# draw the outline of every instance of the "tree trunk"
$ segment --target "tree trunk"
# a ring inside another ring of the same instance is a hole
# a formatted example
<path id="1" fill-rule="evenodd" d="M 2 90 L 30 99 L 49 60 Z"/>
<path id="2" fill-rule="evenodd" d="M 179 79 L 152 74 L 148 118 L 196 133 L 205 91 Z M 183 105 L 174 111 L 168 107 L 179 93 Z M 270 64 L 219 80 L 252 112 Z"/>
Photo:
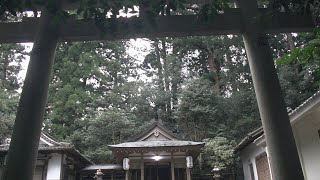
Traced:
<path id="1" fill-rule="evenodd" d="M 174 58 L 171 65 L 170 72 L 172 72 L 171 77 L 171 91 L 172 105 L 172 109 L 174 112 L 178 105 L 178 94 L 180 85 L 182 80 L 181 79 L 181 72 L 182 66 L 181 64 L 182 58 L 180 53 L 179 56 Z M 175 46 L 173 46 L 173 54 L 177 54 L 177 51 Z M 176 118 L 172 118 L 172 123 L 175 124 L 177 123 Z"/>
<path id="2" fill-rule="evenodd" d="M 4 180 L 32 180 L 36 161 L 41 130 L 47 99 L 48 88 L 50 80 L 50 76 L 54 60 L 54 55 L 58 40 L 58 26 L 57 22 L 53 21 L 53 15 L 46 10 L 43 10 L 41 14 L 38 30 L 35 40 L 31 55 L 27 73 L 20 99 L 12 136 L 10 147 L 6 161 L 7 165 L 4 172 Z"/>
<path id="3" fill-rule="evenodd" d="M 156 61 L 158 72 L 157 71 L 158 79 L 158 83 L 159 89 L 164 95 L 165 91 L 164 81 L 163 66 L 161 60 L 161 53 L 160 49 L 158 45 L 159 45 L 159 41 L 155 39 L 154 44 L 156 56 Z M 166 112 L 166 103 L 162 101 L 158 104 L 158 109 L 155 109 L 156 112 L 158 112 L 160 108 L 162 112 Z M 159 116 L 158 119 L 159 121 Z"/>
<path id="4" fill-rule="evenodd" d="M 2 84 L 0 84 L 1 85 L 6 89 L 10 88 L 9 87 L 9 82 L 7 80 L 7 71 L 9 64 L 9 62 L 8 57 L 4 57 L 5 59 L 4 58 L 3 73 L 3 77 Z M 1 78 L 0 80 L 1 82 Z"/>
<path id="5" fill-rule="evenodd" d="M 156 55 L 157 66 L 158 72 L 157 71 L 159 80 L 158 85 L 160 89 L 160 90 L 164 92 L 165 90 L 164 86 L 164 82 L 163 69 L 161 61 L 160 49 L 158 45 L 159 41 L 157 39 L 156 41 L 155 39 L 154 44 Z"/>
<path id="6" fill-rule="evenodd" d="M 171 83 L 172 105 L 173 105 L 172 109 L 176 109 L 175 108 L 178 104 L 178 89 L 180 82 L 181 70 L 181 66 L 180 62 L 177 62 L 181 59 L 179 58 L 180 59 L 175 59 L 172 63 L 172 68 L 170 69 L 173 74 L 171 79 Z"/>
<path id="7" fill-rule="evenodd" d="M 290 51 L 290 52 L 294 52 L 293 51 L 295 48 L 295 46 L 292 34 L 290 33 L 286 33 L 287 38 L 288 48 Z M 302 68 L 301 64 L 297 63 L 296 63 L 293 65 L 295 70 L 297 76 L 302 70 Z"/>
<path id="8" fill-rule="evenodd" d="M 170 92 L 170 87 L 169 76 L 169 72 L 167 59 L 166 46 L 166 40 L 164 39 L 161 40 L 162 44 L 162 48 L 163 62 L 163 68 L 165 88 L 165 92 Z M 166 100 L 166 112 L 168 113 L 166 113 L 168 117 L 171 117 L 171 97 Z"/>
<path id="9" fill-rule="evenodd" d="M 295 46 L 292 34 L 290 33 L 286 33 L 287 38 L 288 48 L 290 51 L 291 53 L 295 48 Z"/>

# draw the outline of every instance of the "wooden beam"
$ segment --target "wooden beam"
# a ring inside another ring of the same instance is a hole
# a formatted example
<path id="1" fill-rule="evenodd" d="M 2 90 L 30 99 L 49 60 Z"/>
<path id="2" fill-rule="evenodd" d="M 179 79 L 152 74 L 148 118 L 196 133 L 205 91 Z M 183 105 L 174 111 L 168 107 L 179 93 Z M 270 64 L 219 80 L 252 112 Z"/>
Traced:
<path id="1" fill-rule="evenodd" d="M 105 40 L 114 40 L 134 38 L 168 37 L 200 36 L 230 34 L 242 34 L 243 32 L 248 30 L 242 22 L 241 17 L 241 12 L 237 9 L 230 9 L 224 13 L 216 16 L 210 20 L 205 21 L 194 15 L 164 16 L 158 17 L 152 22 L 138 17 L 111 19 L 107 19 L 107 26 L 103 29 L 103 33 L 95 24 L 93 21 L 87 22 L 79 20 L 68 20 L 61 25 L 60 34 L 60 41 L 82 41 Z M 283 13 L 278 13 L 272 17 L 268 17 L 264 19 L 258 19 L 263 26 L 264 33 L 304 32 L 313 30 L 314 26 L 311 16 L 305 16 L 291 15 Z M 4 23 L 0 23 L 0 43 L 7 43 L 30 42 L 34 40 L 36 29 L 39 19 L 37 18 L 25 18 L 22 22 Z"/>
<path id="2" fill-rule="evenodd" d="M 80 8 L 80 5 L 79 0 L 78 1 L 74 0 L 73 1 L 67 0 L 61 0 L 61 5 L 62 9 L 68 10 L 72 10 Z M 211 0 L 185 0 L 185 3 L 183 4 L 200 4 L 198 5 L 210 3 Z M 103 7 L 103 5 L 105 2 L 105 0 L 96 0 L 94 6 L 98 8 L 99 7 Z M 25 4 L 26 0 L 20 0 L 21 4 Z M 36 6 L 36 8 L 41 9 L 41 6 Z M 31 9 L 25 8 L 26 10 L 30 10 Z M 37 0 L 30 0 L 34 2 Z M 152 0 L 151 0 L 149 1 L 154 1 Z M 38 4 L 36 3 L 35 3 L 33 4 Z M 137 3 L 136 5 L 138 5 Z"/>

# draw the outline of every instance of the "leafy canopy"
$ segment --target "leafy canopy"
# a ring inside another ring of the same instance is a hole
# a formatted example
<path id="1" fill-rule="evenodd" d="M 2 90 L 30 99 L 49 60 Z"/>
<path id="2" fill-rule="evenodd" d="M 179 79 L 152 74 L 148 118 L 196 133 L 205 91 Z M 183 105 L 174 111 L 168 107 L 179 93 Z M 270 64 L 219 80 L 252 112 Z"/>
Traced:
<path id="1" fill-rule="evenodd" d="M 231 140 L 231 141 L 228 139 L 224 137 L 214 137 L 216 138 L 205 139 L 204 141 L 206 144 L 203 151 L 201 155 L 203 157 L 205 157 L 203 164 L 210 167 L 210 169 L 216 168 L 223 169 L 227 168 L 228 167 L 233 164 L 235 160 L 234 149 L 235 145 L 236 145 L 235 141 Z"/>

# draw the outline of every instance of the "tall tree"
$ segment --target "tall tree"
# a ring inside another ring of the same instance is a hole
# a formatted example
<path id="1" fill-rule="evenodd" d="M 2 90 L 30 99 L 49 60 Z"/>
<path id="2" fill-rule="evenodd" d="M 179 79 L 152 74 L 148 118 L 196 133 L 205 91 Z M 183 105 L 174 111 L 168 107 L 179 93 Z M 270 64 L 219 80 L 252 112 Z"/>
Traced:
<path id="1" fill-rule="evenodd" d="M 21 84 L 20 83 L 19 79 L 18 74 L 21 70 L 21 62 L 26 59 L 25 55 L 28 54 L 25 52 L 25 48 L 23 45 L 17 44 L 1 44 L 0 47 L 0 87 L 9 91 L 14 91 L 18 90 Z"/>
<path id="2" fill-rule="evenodd" d="M 127 140 L 134 134 L 138 132 L 140 128 L 136 126 L 136 119 L 135 115 L 130 112 L 123 110 L 115 108 L 108 108 L 103 111 L 96 114 L 88 119 L 82 120 L 77 120 L 75 123 L 79 124 L 81 128 L 79 128 L 74 132 L 70 138 L 75 146 L 82 152 L 92 160 L 97 163 L 115 162 L 115 159 L 109 149 L 108 145 L 113 144 L 117 144 L 123 142 Z"/>
<path id="3" fill-rule="evenodd" d="M 172 117 L 172 113 L 173 109 L 177 106 L 178 100 L 177 96 L 183 79 L 182 74 L 182 64 L 180 59 L 176 55 L 175 47 L 173 46 L 172 39 L 154 39 L 152 43 L 152 49 L 149 54 L 145 58 L 142 67 L 148 76 L 152 78 L 151 86 L 155 95 L 154 98 L 150 98 L 153 100 L 154 111 L 159 113 L 154 113 L 159 115 L 162 120 L 170 126 L 174 126 L 175 121 Z"/>
<path id="4" fill-rule="evenodd" d="M 319 41 L 319 32 L 317 29 L 314 34 L 297 34 L 294 43 L 298 45 L 296 48 L 287 53 L 276 61 L 278 66 L 279 72 L 279 78 L 283 88 L 283 93 L 288 107 L 293 109 L 300 105 L 303 101 L 319 90 L 320 84 L 320 70 L 319 47 L 318 49 Z"/>
<path id="5" fill-rule="evenodd" d="M 131 98 L 128 94 L 130 88 L 126 87 L 130 85 L 128 79 L 135 76 L 134 61 L 125 51 L 125 45 L 121 42 L 110 42 L 106 43 L 102 42 L 93 43 L 90 42 L 86 43 L 65 43 L 60 45 L 58 50 L 52 78 L 52 83 L 50 86 L 50 94 L 47 109 L 47 128 L 63 139 L 66 139 L 76 128 L 73 122 L 78 119 L 81 119 L 98 110 L 102 110 L 111 107 L 117 107 L 121 106 Z M 127 93 L 123 92 L 127 89 Z"/>
<path id="6" fill-rule="evenodd" d="M 22 68 L 21 64 L 26 58 L 27 54 L 23 45 L 17 44 L 1 44 L 0 47 L 0 142 L 9 137 L 11 133 L 13 126 L 16 110 L 18 102 L 18 91 L 21 85 L 21 81 L 18 75 Z"/>
<path id="7" fill-rule="evenodd" d="M 220 131 L 222 125 L 224 127 L 223 121 L 224 121 L 223 117 L 224 115 L 220 105 L 222 98 L 216 93 L 212 87 L 212 83 L 210 80 L 203 78 L 195 79 L 187 83 L 181 93 L 181 102 L 178 107 L 176 114 L 178 121 L 178 125 L 181 132 L 186 139 L 191 139 L 196 141 L 200 141 L 203 139 L 216 136 L 220 133 L 225 133 Z"/>
<path id="8" fill-rule="evenodd" d="M 18 97 L 16 94 L 8 92 L 7 90 L 1 89 L 0 90 L 0 145 L 7 137 L 8 139 L 11 135 L 11 134 L 13 127 L 16 110 L 18 102 Z"/>

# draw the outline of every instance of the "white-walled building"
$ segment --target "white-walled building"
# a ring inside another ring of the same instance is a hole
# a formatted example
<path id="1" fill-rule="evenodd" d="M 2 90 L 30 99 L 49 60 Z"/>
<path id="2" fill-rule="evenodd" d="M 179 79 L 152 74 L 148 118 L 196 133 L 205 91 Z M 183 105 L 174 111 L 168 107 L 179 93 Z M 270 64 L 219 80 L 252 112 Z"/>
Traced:
<path id="1" fill-rule="evenodd" d="M 311 97 L 289 114 L 289 116 L 301 163 L 305 179 L 308 180 L 320 180 L 320 91 L 319 91 Z M 262 128 L 259 128 L 245 137 L 236 148 L 236 151 L 239 152 L 243 165 L 245 180 L 268 180 L 272 179 L 270 172 L 268 157 L 268 148 L 266 145 L 264 134 Z"/>
<path id="2" fill-rule="evenodd" d="M 35 171 L 33 180 L 76 180 L 80 179 L 79 173 L 84 167 L 93 164 L 81 154 L 71 145 L 67 143 L 57 142 L 54 138 L 43 132 L 41 134 L 39 146 L 38 150 L 38 154 Z M 8 152 L 9 144 L 7 143 L 0 145 L 0 178 L 4 167 L 6 165 L 5 160 Z"/>

